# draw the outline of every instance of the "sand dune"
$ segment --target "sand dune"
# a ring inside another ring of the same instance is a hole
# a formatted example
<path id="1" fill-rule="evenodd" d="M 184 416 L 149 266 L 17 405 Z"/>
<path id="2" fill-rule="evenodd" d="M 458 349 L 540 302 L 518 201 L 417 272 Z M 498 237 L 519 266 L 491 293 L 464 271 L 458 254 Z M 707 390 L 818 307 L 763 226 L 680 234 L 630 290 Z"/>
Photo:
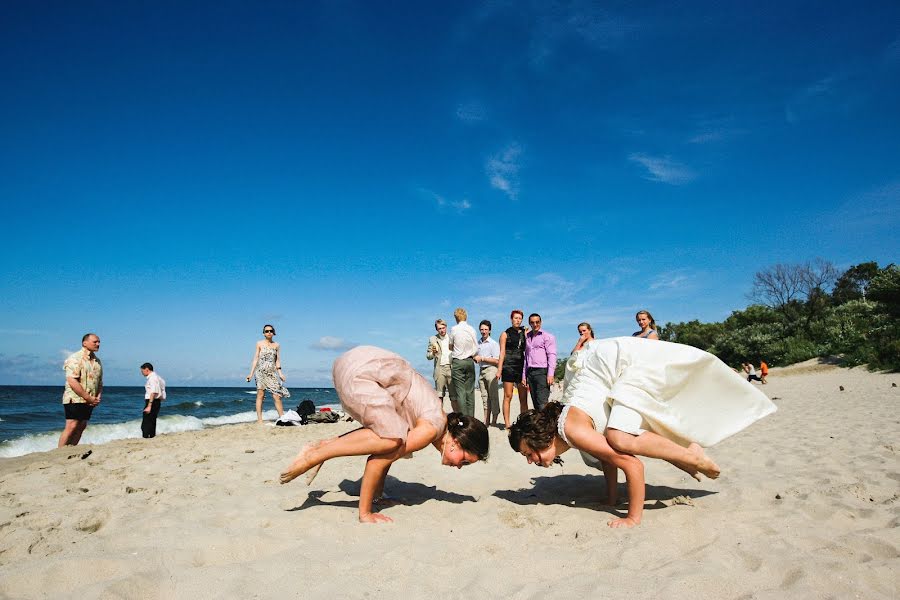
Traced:
<path id="1" fill-rule="evenodd" d="M 244 425 L 65 449 L 0 461 L 0 598 L 240 598 L 327 597 L 544 598 L 549 592 L 559 597 L 780 598 L 897 598 L 900 561 L 900 419 L 898 409 L 900 376 L 814 365 L 773 371 L 765 389 L 780 411 L 709 451 L 724 471 L 720 480 L 698 483 L 667 464 L 647 459 L 647 497 L 643 525 L 630 531 L 607 528 L 611 510 L 597 501 L 603 489 L 602 475 L 586 467 L 576 452 L 566 453 L 564 466 L 541 470 L 509 450 L 504 431 L 492 429 L 490 462 L 457 470 L 440 466 L 437 453 L 429 448 L 393 466 L 386 490 L 407 503 L 384 510 L 396 523 L 375 526 L 356 523 L 356 502 L 364 458 L 344 458 L 327 463 L 309 489 L 301 480 L 280 486 L 277 475 L 304 443 L 354 428 L 350 423 L 289 428 Z"/>

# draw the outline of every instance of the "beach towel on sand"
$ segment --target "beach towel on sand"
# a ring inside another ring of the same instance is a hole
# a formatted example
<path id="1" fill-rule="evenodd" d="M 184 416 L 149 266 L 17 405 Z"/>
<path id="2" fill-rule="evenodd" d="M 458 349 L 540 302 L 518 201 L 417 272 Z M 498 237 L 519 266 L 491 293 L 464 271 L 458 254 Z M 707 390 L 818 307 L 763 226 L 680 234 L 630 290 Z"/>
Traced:
<path id="1" fill-rule="evenodd" d="M 777 410 L 769 398 L 713 355 L 688 345 L 628 337 L 595 340 L 569 358 L 566 368 L 566 388 L 561 403 L 591 408 L 586 412 L 597 414 L 595 403 L 622 404 L 639 413 L 650 425 L 650 430 L 686 447 L 691 441 L 708 448 Z"/>

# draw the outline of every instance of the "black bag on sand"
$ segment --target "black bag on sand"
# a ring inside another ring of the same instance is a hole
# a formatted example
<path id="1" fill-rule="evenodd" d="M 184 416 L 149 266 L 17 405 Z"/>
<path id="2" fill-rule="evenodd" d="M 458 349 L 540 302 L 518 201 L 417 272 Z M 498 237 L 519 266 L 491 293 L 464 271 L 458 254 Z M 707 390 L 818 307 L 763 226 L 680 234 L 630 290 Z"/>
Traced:
<path id="1" fill-rule="evenodd" d="M 301 420 L 301 424 L 306 425 L 308 422 L 308 417 L 316 413 L 316 408 L 312 400 L 307 399 L 303 399 L 296 409 L 296 411 L 300 416 Z"/>

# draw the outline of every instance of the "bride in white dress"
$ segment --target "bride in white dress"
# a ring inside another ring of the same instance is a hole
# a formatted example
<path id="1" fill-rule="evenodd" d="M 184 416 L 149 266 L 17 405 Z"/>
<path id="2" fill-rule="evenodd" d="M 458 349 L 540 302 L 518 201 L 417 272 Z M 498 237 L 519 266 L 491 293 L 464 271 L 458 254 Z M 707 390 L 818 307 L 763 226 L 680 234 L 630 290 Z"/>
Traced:
<path id="1" fill-rule="evenodd" d="M 719 476 L 719 468 L 702 450 L 736 433 L 777 409 L 769 399 L 713 355 L 687 345 L 624 337 L 590 341 L 567 361 L 566 386 L 561 403 L 547 411 L 526 411 L 510 430 L 510 445 L 530 461 L 547 467 L 563 452 L 573 447 L 580 450 L 587 464 L 604 470 L 611 502 L 615 500 L 615 467 L 624 468 L 622 455 L 637 455 L 666 460 L 699 480 L 698 472 L 713 479 Z M 632 505 L 636 502 L 631 483 L 629 487 Z M 639 512 L 636 521 L 624 526 L 632 526 L 640 521 Z"/>

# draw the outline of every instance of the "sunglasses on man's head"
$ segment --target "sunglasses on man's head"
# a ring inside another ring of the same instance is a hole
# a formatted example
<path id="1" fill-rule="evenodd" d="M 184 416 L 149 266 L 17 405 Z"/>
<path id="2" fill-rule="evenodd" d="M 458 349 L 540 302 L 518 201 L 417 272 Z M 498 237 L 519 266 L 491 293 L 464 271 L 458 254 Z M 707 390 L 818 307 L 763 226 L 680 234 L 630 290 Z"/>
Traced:
<path id="1" fill-rule="evenodd" d="M 273 334 L 275 333 L 274 330 L 268 329 L 269 330 L 264 330 L 264 333 L 273 333 Z"/>

